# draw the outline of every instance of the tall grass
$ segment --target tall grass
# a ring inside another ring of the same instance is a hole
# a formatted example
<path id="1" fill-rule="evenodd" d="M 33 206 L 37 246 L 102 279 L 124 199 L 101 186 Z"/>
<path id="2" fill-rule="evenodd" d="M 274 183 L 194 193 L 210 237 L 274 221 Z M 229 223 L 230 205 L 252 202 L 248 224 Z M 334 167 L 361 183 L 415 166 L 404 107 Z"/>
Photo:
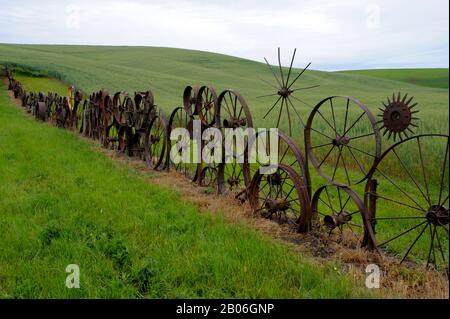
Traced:
<path id="1" fill-rule="evenodd" d="M 202 214 L 172 191 L 148 182 L 153 173 L 141 173 L 117 164 L 95 149 L 100 146 L 80 138 L 69 131 L 57 129 L 25 115 L 19 107 L 11 104 L 3 83 L 0 87 L 0 121 L 3 125 L 0 131 L 0 212 L 0 298 L 133 298 L 137 297 L 156 298 L 273 298 L 368 297 L 373 296 L 362 288 L 364 283 L 355 283 L 339 271 L 339 265 L 332 263 L 318 264 L 242 224 L 231 225 L 219 215 Z M 69 289 L 65 288 L 66 266 L 74 263 L 80 266 L 81 289 Z"/>

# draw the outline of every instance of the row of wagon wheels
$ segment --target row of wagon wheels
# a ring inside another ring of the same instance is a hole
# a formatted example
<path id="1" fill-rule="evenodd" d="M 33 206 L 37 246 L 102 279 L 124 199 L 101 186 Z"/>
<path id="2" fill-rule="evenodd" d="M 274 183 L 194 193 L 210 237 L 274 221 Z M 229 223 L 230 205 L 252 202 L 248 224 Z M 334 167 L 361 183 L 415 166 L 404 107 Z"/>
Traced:
<path id="1" fill-rule="evenodd" d="M 232 193 L 242 200 L 248 200 L 255 214 L 295 226 L 299 232 L 320 231 L 329 237 L 353 247 L 366 247 L 399 256 L 400 260 L 425 260 L 427 264 L 448 270 L 448 208 L 449 196 L 448 179 L 449 135 L 425 134 L 408 137 L 382 151 L 379 123 L 365 105 L 351 97 L 332 96 L 320 101 L 312 110 L 305 126 L 304 135 L 305 153 L 300 150 L 299 143 L 280 130 L 276 136 L 278 163 L 274 168 L 262 162 L 250 163 L 245 155 L 240 162 L 235 155 L 225 159 L 223 149 L 221 161 L 207 160 L 193 148 L 189 149 L 190 161 L 174 163 L 170 160 L 174 144 L 193 145 L 193 140 L 171 140 L 171 133 L 177 128 L 185 128 L 190 139 L 196 132 L 200 134 L 213 127 L 221 131 L 224 139 L 227 128 L 253 128 L 253 119 L 247 103 L 237 90 L 225 90 L 218 95 L 212 86 L 186 87 L 183 94 L 183 105 L 174 109 L 168 116 L 156 105 L 151 91 L 133 93 L 118 92 L 112 96 L 105 90 L 93 93 L 83 102 L 79 92 L 73 90 L 67 98 L 33 93 L 27 94 L 18 83 L 10 81 L 10 87 L 30 113 L 42 120 L 50 120 L 60 127 L 74 127 L 84 135 L 98 140 L 104 147 L 142 158 L 150 168 L 159 170 L 172 168 L 202 186 L 214 187 L 220 193 Z M 260 142 L 266 150 L 271 144 L 270 137 L 258 132 L 255 141 L 246 141 L 245 150 Z M 313 192 L 309 166 L 328 182 Z M 393 123 L 398 119 L 398 114 L 391 112 Z M 203 142 L 198 146 L 201 150 L 208 143 Z M 400 95 L 391 100 L 400 103 Z"/>

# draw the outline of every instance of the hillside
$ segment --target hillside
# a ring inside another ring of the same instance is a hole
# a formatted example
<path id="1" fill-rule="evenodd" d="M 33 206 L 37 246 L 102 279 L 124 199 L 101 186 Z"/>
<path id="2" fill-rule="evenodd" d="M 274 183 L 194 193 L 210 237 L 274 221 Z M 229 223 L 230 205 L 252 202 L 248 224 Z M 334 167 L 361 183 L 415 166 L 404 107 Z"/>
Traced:
<path id="1" fill-rule="evenodd" d="M 427 87 L 449 89 L 449 68 L 437 68 L 433 69 L 429 69 L 387 69 L 365 70 L 338 71 L 340 73 L 358 75 L 362 75 L 409 83 Z"/>
<path id="2" fill-rule="evenodd" d="M 66 46 L 56 45 L 2 45 L 0 47 L 0 64 L 18 65 L 59 78 L 89 93 L 102 87 L 114 92 L 121 90 L 133 91 L 151 88 L 156 98 L 156 103 L 168 111 L 182 104 L 182 93 L 186 85 L 212 84 L 218 91 L 228 88 L 238 89 L 242 94 L 251 108 L 256 125 L 262 127 L 273 127 L 277 120 L 273 117 L 262 119 L 266 109 L 274 103 L 273 98 L 256 98 L 259 96 L 275 92 L 265 81 L 275 82 L 267 66 L 261 63 L 223 55 L 205 52 L 180 49 L 149 47 Z M 297 95 L 312 106 L 327 96 L 336 95 L 350 95 L 356 97 L 375 111 L 381 106 L 381 101 L 394 92 L 408 92 L 415 96 L 420 108 L 421 130 L 427 132 L 448 132 L 448 89 L 429 88 L 399 81 L 395 81 L 355 74 L 314 71 L 307 71 L 294 87 L 302 87 L 319 84 L 320 88 L 304 91 Z M 306 121 L 311 108 L 297 101 L 295 106 Z M 299 143 L 303 140 L 302 127 L 298 127 L 295 136 Z M 290 56 L 286 55 L 283 60 L 288 63 Z M 286 129 L 288 124 L 284 123 L 281 128 Z M 298 62 L 303 57 L 298 56 Z"/>

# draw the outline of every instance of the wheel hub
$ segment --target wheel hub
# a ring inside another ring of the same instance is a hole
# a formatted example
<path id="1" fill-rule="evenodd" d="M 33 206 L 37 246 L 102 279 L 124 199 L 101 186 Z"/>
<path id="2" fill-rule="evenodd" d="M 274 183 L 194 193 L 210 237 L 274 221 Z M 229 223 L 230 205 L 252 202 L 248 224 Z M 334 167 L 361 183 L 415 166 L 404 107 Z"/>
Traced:
<path id="1" fill-rule="evenodd" d="M 426 214 L 426 219 L 431 223 L 434 225 L 439 226 L 447 225 L 449 222 L 449 210 L 445 206 L 439 205 L 432 205 L 429 210 Z"/>
<path id="2" fill-rule="evenodd" d="M 284 98 L 287 98 L 292 92 L 293 94 L 293 90 L 291 90 L 286 87 L 282 87 L 277 93 Z"/>
<path id="3" fill-rule="evenodd" d="M 223 123 L 225 128 L 234 128 L 243 127 L 247 125 L 247 122 L 245 118 L 243 119 L 236 118 L 232 117 L 233 118 L 225 119 L 224 119 Z"/>
<path id="4" fill-rule="evenodd" d="M 337 146 L 344 145 L 348 145 L 350 140 L 350 138 L 346 136 L 339 136 L 339 135 L 332 141 L 333 145 Z"/>
<path id="5" fill-rule="evenodd" d="M 158 136 L 156 136 L 152 134 L 150 137 L 150 140 L 152 144 L 157 143 L 160 141 L 160 137 Z"/>
<path id="6" fill-rule="evenodd" d="M 272 185 L 280 185 L 281 183 L 281 177 L 279 173 L 278 172 L 274 172 L 276 173 L 267 176 L 267 181 Z"/>
<path id="7" fill-rule="evenodd" d="M 285 211 L 290 208 L 290 203 L 287 201 L 283 199 L 268 199 L 265 204 L 265 205 L 267 209 L 271 214 L 275 213 L 279 211 Z"/>
<path id="8" fill-rule="evenodd" d="M 345 224 L 351 221 L 352 219 L 352 215 L 350 212 L 344 211 L 343 212 L 335 213 L 334 214 L 325 216 L 323 221 L 324 221 L 325 226 L 331 229 L 333 229 L 337 227 Z"/>
<path id="9" fill-rule="evenodd" d="M 230 186 L 234 186 L 239 185 L 240 181 L 238 177 L 234 177 L 230 176 L 227 180 L 227 182 Z"/>

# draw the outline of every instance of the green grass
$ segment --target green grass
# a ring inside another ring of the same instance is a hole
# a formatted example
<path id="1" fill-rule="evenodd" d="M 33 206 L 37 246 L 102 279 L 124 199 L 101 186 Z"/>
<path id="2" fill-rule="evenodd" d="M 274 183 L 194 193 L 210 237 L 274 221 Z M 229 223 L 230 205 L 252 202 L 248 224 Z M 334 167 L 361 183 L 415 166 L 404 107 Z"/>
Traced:
<path id="1" fill-rule="evenodd" d="M 449 87 L 449 68 L 431 68 L 429 69 L 385 69 L 363 70 L 341 71 L 339 73 L 354 75 L 360 75 L 398 81 L 406 82 L 408 83 L 426 87 L 448 89 Z"/>
<path id="2" fill-rule="evenodd" d="M 25 87 L 25 88 L 31 92 L 42 92 L 46 94 L 51 91 L 56 93 L 60 96 L 68 96 L 68 89 L 69 85 L 67 85 L 56 79 L 41 76 L 37 76 L 30 73 L 25 72 L 15 71 L 14 74 L 14 78 L 21 82 Z"/>
<path id="3" fill-rule="evenodd" d="M 274 93 L 274 89 L 258 78 L 275 83 L 270 72 L 264 64 L 238 58 L 205 52 L 164 48 L 136 47 L 68 46 L 6 45 L 0 45 L 0 64 L 6 63 L 23 71 L 50 76 L 75 85 L 86 93 L 106 88 L 111 94 L 122 89 L 131 92 L 152 89 L 156 103 L 168 113 L 175 107 L 182 105 L 182 93 L 186 85 L 212 84 L 218 93 L 227 88 L 239 89 L 251 109 L 255 126 L 260 127 L 273 127 L 277 120 L 275 113 L 265 119 L 262 118 L 266 111 L 274 103 L 274 98 L 257 98 L 257 96 Z M 437 88 L 418 85 L 404 81 L 404 77 L 396 75 L 396 79 L 341 72 L 307 71 L 296 87 L 300 87 L 320 84 L 320 88 L 299 92 L 298 96 L 310 106 L 294 101 L 295 106 L 305 122 L 314 105 L 327 96 L 338 95 L 351 95 L 365 104 L 377 115 L 382 102 L 394 92 L 410 93 L 419 104 L 417 133 L 439 133 L 448 134 L 449 127 L 448 88 Z M 413 191 L 407 176 L 396 170 L 394 161 L 389 173 L 400 179 L 400 183 L 409 190 Z M 303 128 L 296 119 L 293 136 L 303 150 Z M 326 183 L 310 166 L 313 190 Z M 404 161 L 411 166 L 417 164 L 418 153 L 406 150 Z M 411 254 L 422 259 L 428 248 L 427 242 L 417 244 L 420 250 Z M 445 145 L 438 144 L 427 146 L 435 153 L 444 151 Z M 399 191 L 384 181 L 382 185 L 392 194 L 398 196 Z M 424 74 L 419 72 L 417 76 L 428 82 L 434 72 L 430 70 Z M 393 224 L 378 232 L 389 234 L 399 229 Z M 314 122 L 314 128 L 324 131 L 328 128 L 325 122 Z M 338 154 L 334 154 L 324 165 L 329 171 Z M 366 150 L 371 148 L 373 144 L 360 139 L 360 147 Z M 432 161 L 430 165 L 435 173 L 439 171 L 440 161 Z M 364 184 L 352 187 L 362 197 L 364 190 Z M 350 118 L 358 118 L 360 110 L 354 107 L 350 114 Z M 287 132 L 287 118 L 284 114 L 280 128 Z M 380 214 L 389 213 L 392 206 L 380 207 Z M 357 176 L 358 170 L 354 162 L 349 175 Z M 383 150 L 393 143 L 384 138 L 382 145 Z M 343 169 L 336 173 L 342 181 L 345 177 Z M 322 113 L 331 121 L 330 111 L 326 109 Z M 362 132 L 367 132 L 367 125 L 356 129 Z M 366 161 L 366 165 L 370 165 L 369 159 L 362 157 Z M 318 137 L 315 146 L 322 143 Z M 343 115 L 336 120 L 342 123 Z"/>
<path id="4" fill-rule="evenodd" d="M 153 173 L 141 173 L 114 162 L 96 150 L 99 146 L 83 139 L 69 131 L 55 128 L 26 116 L 23 110 L 11 103 L 2 84 L 0 88 L 0 120 L 3 124 L 0 134 L 0 191 L 2 195 L 0 201 L 0 298 L 60 298 L 111 297 L 188 298 L 257 297 L 316 298 L 331 297 L 342 298 L 375 296 L 363 288 L 365 282 L 355 283 L 343 274 L 339 265 L 334 263 L 319 264 L 291 250 L 287 245 L 277 242 L 241 224 L 230 224 L 220 215 L 201 214 L 172 191 L 147 182 Z M 69 289 L 65 288 L 66 266 L 73 263 L 80 265 L 81 289 Z"/>
<path id="5" fill-rule="evenodd" d="M 218 93 L 227 88 L 239 89 L 252 111 L 255 127 L 274 127 L 277 121 L 275 114 L 264 119 L 263 115 L 275 101 L 274 97 L 256 98 L 261 95 L 276 93 L 273 88 L 260 79 L 276 84 L 266 64 L 224 55 L 206 52 L 178 49 L 151 47 L 72 46 L 50 45 L 8 45 L 0 44 L 0 64 L 8 64 L 18 66 L 25 70 L 46 74 L 74 85 L 89 94 L 102 88 L 108 89 L 111 94 L 123 90 L 130 92 L 152 89 L 156 103 L 167 112 L 182 104 L 182 96 L 185 86 L 209 84 L 215 87 Z M 294 104 L 305 123 L 312 107 L 327 96 L 338 95 L 351 95 L 367 105 L 373 112 L 377 113 L 382 101 L 394 92 L 409 92 L 419 104 L 420 114 L 419 132 L 448 133 L 448 89 L 423 87 L 400 81 L 395 81 L 353 74 L 315 71 L 306 71 L 294 87 L 303 87 L 320 84 L 319 88 L 299 92 L 296 96 L 304 100 L 310 107 L 294 100 Z M 303 140 L 303 129 L 295 119 L 294 137 L 300 144 Z M 281 128 L 287 132 L 287 118 L 285 113 L 281 121 Z M 290 56 L 283 58 L 287 64 Z M 299 70 L 294 70 L 295 76 Z"/>

